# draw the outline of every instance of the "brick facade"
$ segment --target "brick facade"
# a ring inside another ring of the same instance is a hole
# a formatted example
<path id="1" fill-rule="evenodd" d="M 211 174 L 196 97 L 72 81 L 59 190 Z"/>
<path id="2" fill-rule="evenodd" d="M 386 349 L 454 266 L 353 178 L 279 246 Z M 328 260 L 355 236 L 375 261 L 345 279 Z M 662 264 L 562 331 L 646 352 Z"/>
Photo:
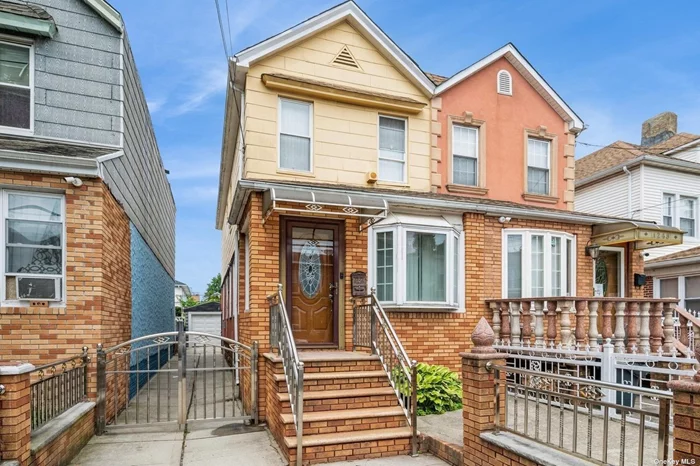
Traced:
<path id="1" fill-rule="evenodd" d="M 693 379 L 672 381 L 667 385 L 673 392 L 673 410 L 674 414 L 673 421 L 674 426 L 673 457 L 677 464 L 700 464 L 700 371 Z"/>
<path id="2" fill-rule="evenodd" d="M 64 193 L 66 210 L 66 305 L 61 307 L 0 307 L 0 361 L 26 361 L 36 364 L 47 363 L 80 353 L 83 345 L 93 350 L 99 342 L 107 347 L 129 339 L 131 332 L 131 285 L 129 221 L 124 211 L 101 180 L 86 179 L 81 187 L 73 187 L 57 176 L 0 172 L 0 185 L 15 187 L 43 189 Z M 95 375 L 93 366 L 90 377 L 90 395 L 95 394 Z"/>
<path id="3" fill-rule="evenodd" d="M 70 464 L 71 461 L 87 443 L 94 434 L 95 426 L 95 411 L 93 407 L 73 423 L 70 427 L 66 429 L 56 438 L 42 448 L 36 451 L 32 450 L 29 466 L 64 466 Z"/>

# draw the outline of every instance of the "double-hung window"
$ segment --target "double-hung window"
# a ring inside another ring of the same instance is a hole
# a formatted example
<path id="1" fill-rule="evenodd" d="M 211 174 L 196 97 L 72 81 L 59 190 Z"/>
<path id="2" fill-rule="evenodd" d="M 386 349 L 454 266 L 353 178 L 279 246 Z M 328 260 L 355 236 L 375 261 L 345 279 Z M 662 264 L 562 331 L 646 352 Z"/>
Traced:
<path id="1" fill-rule="evenodd" d="M 509 298 L 559 296 L 571 296 L 575 291 L 575 251 L 574 236 L 565 233 L 534 230 L 506 229 L 504 233 L 503 250 L 504 263 L 503 278 L 503 295 Z"/>
<path id="2" fill-rule="evenodd" d="M 307 172 L 311 172 L 312 162 L 312 141 L 311 137 L 312 113 L 312 103 L 281 98 L 280 105 L 279 154 L 279 168 L 283 169 Z"/>
<path id="3" fill-rule="evenodd" d="M 687 232 L 688 236 L 695 237 L 696 235 L 696 199 L 689 197 L 680 197 L 679 212 L 679 221 L 680 229 Z"/>
<path id="4" fill-rule="evenodd" d="M 662 213 L 662 223 L 666 226 L 677 227 L 686 232 L 687 237 L 698 237 L 697 224 L 698 200 L 696 197 L 684 196 L 676 194 L 664 193 L 661 207 Z"/>
<path id="5" fill-rule="evenodd" d="M 674 211 L 675 195 L 671 194 L 663 194 L 663 202 L 662 206 L 663 214 L 663 224 L 666 226 L 672 227 L 674 223 Z"/>
<path id="6" fill-rule="evenodd" d="M 0 42 L 0 127 L 10 128 L 23 131 L 30 131 L 32 126 L 33 100 L 32 96 L 33 78 L 32 48 L 28 46 L 4 42 Z"/>
<path id="7" fill-rule="evenodd" d="M 63 196 L 14 191 L 5 191 L 3 195 L 4 239 L 4 297 L 6 301 L 27 301 L 32 300 L 61 301 L 64 276 L 65 248 L 64 225 L 65 220 Z"/>
<path id="8" fill-rule="evenodd" d="M 386 116 L 379 116 L 379 180 L 386 181 L 404 183 L 406 180 L 406 119 Z"/>
<path id="9" fill-rule="evenodd" d="M 527 152 L 527 189 L 529 194 L 550 195 L 550 141 L 532 137 L 528 137 L 527 141 L 528 145 Z"/>
<path id="10" fill-rule="evenodd" d="M 434 307 L 459 308 L 462 294 L 463 270 L 461 259 L 463 252 L 461 245 L 461 232 L 448 227 L 431 227 L 420 225 L 399 224 L 383 227 L 374 227 L 371 242 L 373 249 L 371 256 L 371 282 L 375 285 L 379 301 L 390 305 L 412 307 Z"/>
<path id="11" fill-rule="evenodd" d="M 461 185 L 473 186 L 477 186 L 478 182 L 478 128 L 457 125 L 453 125 L 452 143 L 453 157 L 452 161 L 453 165 L 453 183 Z"/>

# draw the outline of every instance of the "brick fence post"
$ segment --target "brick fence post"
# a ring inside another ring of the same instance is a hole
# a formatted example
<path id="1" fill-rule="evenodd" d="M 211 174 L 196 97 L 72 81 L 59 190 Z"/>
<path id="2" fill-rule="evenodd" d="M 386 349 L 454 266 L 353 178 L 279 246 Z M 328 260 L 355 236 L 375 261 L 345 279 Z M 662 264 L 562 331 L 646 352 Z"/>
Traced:
<path id="1" fill-rule="evenodd" d="M 505 355 L 497 352 L 493 347 L 495 336 L 486 319 L 482 317 L 471 336 L 473 346 L 470 353 L 460 353 L 462 360 L 463 406 L 463 438 L 464 442 L 463 459 L 464 466 L 469 465 L 496 464 L 496 453 L 490 448 L 485 446 L 485 442 L 480 438 L 480 434 L 494 429 L 495 415 L 495 373 L 486 366 L 490 364 L 505 365 Z"/>
<path id="2" fill-rule="evenodd" d="M 693 379 L 677 380 L 668 383 L 668 388 L 673 391 L 674 430 L 673 459 L 681 464 L 681 459 L 686 464 L 700 464 L 700 369 L 695 375 Z M 700 345 L 695 345 L 695 358 L 700 362 Z"/>
<path id="3" fill-rule="evenodd" d="M 36 368 L 31 364 L 18 362 L 0 366 L 0 449 L 2 461 L 17 461 L 21 465 L 29 464 L 30 455 L 30 436 L 31 430 L 30 407 L 30 373 Z"/>

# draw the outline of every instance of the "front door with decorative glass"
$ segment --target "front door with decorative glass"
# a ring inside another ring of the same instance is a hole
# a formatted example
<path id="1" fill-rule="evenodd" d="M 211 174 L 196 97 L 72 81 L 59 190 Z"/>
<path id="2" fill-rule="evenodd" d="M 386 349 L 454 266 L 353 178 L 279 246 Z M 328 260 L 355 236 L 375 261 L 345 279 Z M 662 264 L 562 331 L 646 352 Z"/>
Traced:
<path id="1" fill-rule="evenodd" d="M 322 223 L 287 220 L 285 226 L 286 292 L 287 307 L 296 344 L 302 346 L 337 346 L 338 273 L 340 225 L 336 223 Z"/>

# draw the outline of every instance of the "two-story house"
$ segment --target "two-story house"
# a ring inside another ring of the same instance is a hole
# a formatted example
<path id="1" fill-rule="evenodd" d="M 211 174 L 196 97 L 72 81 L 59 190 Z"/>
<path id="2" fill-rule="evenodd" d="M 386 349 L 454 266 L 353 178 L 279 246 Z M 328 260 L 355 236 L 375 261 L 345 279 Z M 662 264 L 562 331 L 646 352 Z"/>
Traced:
<path id="1" fill-rule="evenodd" d="M 700 242 L 700 234 L 698 222 L 700 211 L 700 135 L 677 132 L 677 115 L 670 112 L 664 112 L 642 123 L 640 144 L 618 141 L 594 152 L 576 161 L 576 177 L 575 208 L 579 211 L 603 215 L 623 216 L 636 220 L 656 222 L 660 225 L 678 228 L 685 232 L 683 243 L 652 249 L 645 254 L 649 297 L 679 297 L 683 306 L 686 298 L 691 299 L 697 295 L 696 286 L 692 286 L 700 275 L 700 265 L 692 262 L 693 257 L 698 263 L 697 252 Z M 610 250 L 608 264 L 615 262 L 615 250 Z"/>
<path id="2" fill-rule="evenodd" d="M 18 2 L 4 0 L 0 2 L 0 213 L 4 227 L 0 231 L 2 274 L 0 285 L 0 359 L 44 363 L 81 353 L 81 346 L 112 345 L 135 337 L 174 329 L 173 285 L 175 249 L 174 240 L 175 207 L 122 17 L 104 0 L 42 0 Z"/>
<path id="3" fill-rule="evenodd" d="M 366 322 L 356 320 L 354 278 L 363 273 L 410 358 L 458 369 L 459 357 L 480 317 L 493 314 L 484 301 L 489 298 L 593 296 L 594 261 L 599 246 L 613 245 L 623 251 L 624 296 L 641 296 L 644 290 L 632 282 L 644 265 L 638 249 L 652 246 L 645 235 L 662 231 L 671 243 L 683 240 L 679 229 L 574 212 L 574 142 L 584 123 L 512 44 L 508 44 L 449 78 L 426 73 L 353 2 L 347 1 L 236 54 L 230 63 L 216 225 L 222 232 L 222 328 L 225 335 L 247 344 L 258 341 L 262 355 L 270 350 L 270 309 L 267 299 L 280 283 L 295 345 L 310 365 L 321 363 L 344 379 L 309 374 L 317 387 L 328 383 L 345 389 L 314 393 L 314 420 L 372 419 L 388 415 L 382 411 L 324 408 L 323 396 L 372 403 L 385 392 L 354 392 L 355 377 L 376 375 L 348 373 L 348 362 L 363 367 L 355 334 Z M 290 435 L 289 394 L 277 392 L 284 379 L 273 365 L 280 362 L 270 354 L 260 359 L 259 409 L 290 461 L 296 454 L 294 435 Z M 304 444 L 343 450 L 353 443 L 396 439 L 394 454 L 406 448 L 407 432 L 362 420 L 360 430 L 304 434 Z M 328 459 L 311 448 L 303 458 L 316 462 Z M 380 380 L 365 386 L 385 390 Z M 610 234 L 623 229 L 626 235 Z"/>

